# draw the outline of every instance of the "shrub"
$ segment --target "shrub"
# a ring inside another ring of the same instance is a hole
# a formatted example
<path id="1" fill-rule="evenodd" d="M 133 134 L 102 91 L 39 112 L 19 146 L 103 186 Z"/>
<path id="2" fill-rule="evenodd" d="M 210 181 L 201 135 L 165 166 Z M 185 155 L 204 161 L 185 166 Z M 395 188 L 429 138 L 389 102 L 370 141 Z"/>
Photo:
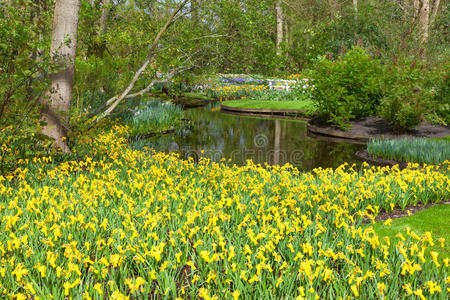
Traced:
<path id="1" fill-rule="evenodd" d="M 420 123 L 426 110 L 432 110 L 431 106 L 433 92 L 427 78 L 433 76 L 420 61 L 402 60 L 385 68 L 385 76 L 383 81 L 384 97 L 381 102 L 380 113 L 397 131 L 406 131 L 410 130 Z"/>
<path id="2" fill-rule="evenodd" d="M 389 95 L 383 98 L 380 110 L 381 114 L 393 127 L 395 131 L 408 131 L 412 129 L 420 123 L 422 119 L 422 114 L 424 110 L 421 100 L 421 95 L 412 91 L 412 90 L 407 87 L 400 87 L 395 90 Z"/>
<path id="3" fill-rule="evenodd" d="M 450 75 L 448 72 L 444 77 L 444 78 L 440 84 L 436 89 L 436 93 L 434 97 L 433 96 L 433 101 L 436 105 L 435 112 L 437 116 L 441 118 L 444 124 L 442 125 L 448 125 L 450 122 Z"/>
<path id="4" fill-rule="evenodd" d="M 314 88 L 312 92 L 312 99 L 317 107 L 319 114 L 330 122 L 334 122 L 341 127 L 345 127 L 345 121 L 361 117 L 369 116 L 374 114 L 382 96 L 380 81 L 382 73 L 382 68 L 378 60 L 372 58 L 362 49 L 358 47 L 354 47 L 342 57 L 335 61 L 322 57 L 316 61 L 312 73 L 312 77 Z"/>

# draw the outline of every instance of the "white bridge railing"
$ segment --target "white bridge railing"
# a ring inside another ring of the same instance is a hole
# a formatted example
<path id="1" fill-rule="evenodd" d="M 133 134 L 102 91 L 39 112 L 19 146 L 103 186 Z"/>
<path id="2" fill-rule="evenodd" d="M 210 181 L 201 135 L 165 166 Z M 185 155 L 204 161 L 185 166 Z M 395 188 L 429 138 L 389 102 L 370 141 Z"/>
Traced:
<path id="1" fill-rule="evenodd" d="M 293 87 L 299 83 L 299 81 L 295 80 L 267 80 L 268 84 L 268 88 L 271 90 L 281 90 L 290 91 L 292 87 Z"/>

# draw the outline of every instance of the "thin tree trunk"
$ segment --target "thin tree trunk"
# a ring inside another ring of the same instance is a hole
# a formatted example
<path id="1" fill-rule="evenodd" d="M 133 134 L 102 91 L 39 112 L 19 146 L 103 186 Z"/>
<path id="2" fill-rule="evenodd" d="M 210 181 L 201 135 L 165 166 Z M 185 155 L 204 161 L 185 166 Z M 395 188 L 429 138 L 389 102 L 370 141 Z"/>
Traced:
<path id="1" fill-rule="evenodd" d="M 417 18 L 419 14 L 421 5 L 420 0 L 413 0 L 413 4 L 414 14 L 413 13 L 414 18 Z"/>
<path id="2" fill-rule="evenodd" d="M 110 11 L 110 7 L 109 6 L 111 2 L 111 0 L 102 0 L 101 5 L 101 14 L 99 22 L 99 27 L 98 34 L 101 36 L 105 34 L 106 32 L 106 25 Z"/>
<path id="3" fill-rule="evenodd" d="M 353 0 L 353 7 L 355 12 L 358 13 L 358 0 Z"/>
<path id="4" fill-rule="evenodd" d="M 429 21 L 430 26 L 434 21 L 438 11 L 439 10 L 440 0 L 435 0 L 433 3 L 431 11 L 431 15 Z"/>
<path id="5" fill-rule="evenodd" d="M 68 123 L 68 113 L 70 109 L 74 79 L 74 63 L 76 54 L 77 36 L 77 30 L 80 4 L 80 0 L 58 0 L 55 4 L 53 22 L 51 48 L 52 61 L 60 66 L 63 69 L 51 75 L 51 88 L 41 100 L 42 104 L 41 120 L 46 123 L 42 131 L 42 133 L 54 139 L 55 144 L 65 152 L 70 152 L 66 142 Z"/>
<path id="6" fill-rule="evenodd" d="M 420 10 L 419 16 L 419 20 L 421 29 L 421 42 L 426 43 L 428 39 L 429 31 L 429 26 L 430 6 L 430 0 L 422 0 L 422 6 Z"/>
<path id="7" fill-rule="evenodd" d="M 290 39 L 289 41 L 290 35 L 290 29 L 287 14 L 285 10 L 284 12 L 283 18 L 284 22 L 284 41 L 286 45 L 289 45 Z"/>
<path id="8" fill-rule="evenodd" d="M 276 20 L 277 24 L 276 35 L 276 51 L 277 55 L 281 55 L 281 45 L 283 41 L 283 12 L 281 4 L 281 0 L 277 0 L 275 7 L 276 13 Z"/>

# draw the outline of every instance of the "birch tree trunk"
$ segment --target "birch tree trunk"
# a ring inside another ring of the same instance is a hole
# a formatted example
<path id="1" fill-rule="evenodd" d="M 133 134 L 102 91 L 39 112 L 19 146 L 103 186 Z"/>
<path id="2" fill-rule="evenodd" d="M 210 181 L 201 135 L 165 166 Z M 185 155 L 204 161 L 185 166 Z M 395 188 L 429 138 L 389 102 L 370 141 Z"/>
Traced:
<path id="1" fill-rule="evenodd" d="M 74 64 L 76 52 L 77 38 L 77 30 L 80 4 L 80 0 L 57 0 L 55 4 L 52 30 L 51 49 L 52 61 L 60 66 L 61 70 L 51 75 L 51 88 L 47 92 L 45 97 L 41 99 L 42 105 L 41 120 L 46 123 L 43 129 L 42 133 L 54 139 L 55 145 L 65 152 L 70 152 L 66 142 L 68 123 L 68 118 L 67 114 L 70 109 L 74 79 Z"/>
<path id="2" fill-rule="evenodd" d="M 433 3 L 431 10 L 430 8 L 431 14 L 431 15 L 429 19 L 429 24 L 431 25 L 434 21 L 438 11 L 439 10 L 440 0 L 434 0 Z"/>
<path id="3" fill-rule="evenodd" d="M 430 0 L 422 0 L 422 6 L 419 13 L 419 20 L 421 31 L 421 42 L 426 43 L 428 39 L 429 31 L 429 25 L 430 5 Z"/>
<path id="4" fill-rule="evenodd" d="M 281 0 L 277 0 L 275 5 L 277 29 L 276 27 L 276 51 L 277 55 L 281 55 L 281 44 L 283 41 L 283 12 L 281 4 Z"/>

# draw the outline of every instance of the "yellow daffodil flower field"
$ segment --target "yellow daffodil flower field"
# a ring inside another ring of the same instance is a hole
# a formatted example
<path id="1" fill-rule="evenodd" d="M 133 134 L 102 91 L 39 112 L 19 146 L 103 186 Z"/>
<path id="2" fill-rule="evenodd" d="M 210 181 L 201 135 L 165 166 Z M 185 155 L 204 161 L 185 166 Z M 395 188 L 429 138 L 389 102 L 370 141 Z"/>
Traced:
<path id="1" fill-rule="evenodd" d="M 126 127 L 112 126 L 110 130 L 90 141 L 91 155 L 79 160 L 56 164 L 51 157 L 37 158 L 24 164 L 10 175 L 0 177 L 0 298 L 5 299 L 355 299 L 448 299 L 450 278 L 448 270 L 449 259 L 426 249 L 432 245 L 448 243 L 431 233 L 420 236 L 410 231 L 395 242 L 377 235 L 370 224 L 379 212 L 404 207 L 409 204 L 438 202 L 450 198 L 450 164 L 420 168 L 414 166 L 404 169 L 364 166 L 361 171 L 345 165 L 335 169 L 316 169 L 309 173 L 301 173 L 290 165 L 262 167 L 251 162 L 241 167 L 201 159 L 198 163 L 180 159 L 175 155 L 133 150 L 128 147 L 125 139 Z"/>

